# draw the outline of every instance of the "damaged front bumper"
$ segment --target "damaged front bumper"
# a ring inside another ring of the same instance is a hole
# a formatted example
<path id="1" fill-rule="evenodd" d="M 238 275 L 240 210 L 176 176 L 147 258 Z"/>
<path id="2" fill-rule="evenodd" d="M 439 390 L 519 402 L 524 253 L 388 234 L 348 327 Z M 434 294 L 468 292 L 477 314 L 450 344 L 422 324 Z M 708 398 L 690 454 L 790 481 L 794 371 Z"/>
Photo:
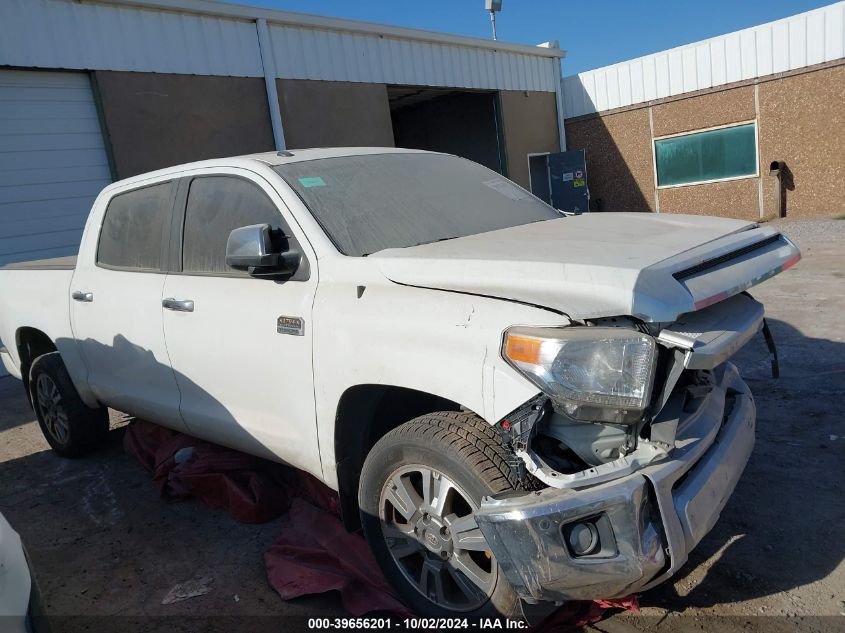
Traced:
<path id="1" fill-rule="evenodd" d="M 690 407 L 681 397 L 677 403 L 678 424 L 674 450 L 665 458 L 630 474 L 585 488 L 551 488 L 515 496 L 484 499 L 475 517 L 504 574 L 521 597 L 531 602 L 620 597 L 652 587 L 671 576 L 686 562 L 688 554 L 714 525 L 740 477 L 753 449 L 756 411 L 752 395 L 733 365 L 727 362 L 715 370 L 713 388 Z M 574 529 L 598 542 L 581 555 L 572 544 Z"/>

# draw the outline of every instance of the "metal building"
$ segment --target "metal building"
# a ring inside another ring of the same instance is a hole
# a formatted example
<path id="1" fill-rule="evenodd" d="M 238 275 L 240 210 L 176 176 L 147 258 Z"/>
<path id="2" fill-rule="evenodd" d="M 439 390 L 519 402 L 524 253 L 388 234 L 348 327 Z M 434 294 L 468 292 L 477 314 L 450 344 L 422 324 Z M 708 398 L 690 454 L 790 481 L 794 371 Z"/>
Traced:
<path id="1" fill-rule="evenodd" d="M 283 148 L 356 145 L 401 146 L 447 151 L 476 160 L 528 187 L 528 155 L 559 150 L 564 146 L 561 83 L 561 52 L 555 43 L 531 46 L 198 0 L 1 0 L 0 5 L 0 263 L 74 253 L 90 203 L 107 182 L 168 165 L 206 158 Z"/>
<path id="2" fill-rule="evenodd" d="M 564 78 L 565 126 L 569 147 L 585 149 L 594 210 L 700 213 L 752 218 L 828 216 L 845 213 L 845 1 L 780 20 Z"/>

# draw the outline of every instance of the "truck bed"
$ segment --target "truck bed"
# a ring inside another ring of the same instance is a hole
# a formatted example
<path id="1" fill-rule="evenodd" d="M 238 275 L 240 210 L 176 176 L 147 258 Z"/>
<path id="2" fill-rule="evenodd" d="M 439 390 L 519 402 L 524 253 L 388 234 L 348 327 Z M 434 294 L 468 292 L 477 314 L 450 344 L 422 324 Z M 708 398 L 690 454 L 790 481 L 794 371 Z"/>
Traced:
<path id="1" fill-rule="evenodd" d="M 76 267 L 77 256 L 65 256 L 55 258 L 27 261 L 0 265 L 0 270 L 72 270 Z"/>
<path id="2" fill-rule="evenodd" d="M 60 257 L 5 265 L 0 268 L 0 340 L 7 350 L 0 354 L 0 362 L 8 372 L 17 378 L 21 378 L 21 364 L 16 344 L 18 331 L 24 327 L 36 329 L 43 333 L 73 362 L 76 357 L 70 324 L 70 286 L 75 270 L 77 257 Z"/>

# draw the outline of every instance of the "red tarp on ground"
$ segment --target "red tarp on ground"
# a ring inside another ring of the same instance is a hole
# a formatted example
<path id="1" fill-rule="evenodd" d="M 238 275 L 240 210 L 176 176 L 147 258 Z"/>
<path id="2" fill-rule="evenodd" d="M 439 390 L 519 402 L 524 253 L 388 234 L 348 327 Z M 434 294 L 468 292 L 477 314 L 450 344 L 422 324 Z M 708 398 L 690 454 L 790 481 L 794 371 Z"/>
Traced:
<path id="1" fill-rule="evenodd" d="M 264 523 L 281 515 L 290 505 L 289 489 L 297 480 L 292 469 L 249 455 L 213 444 L 142 421 L 133 421 L 129 426 L 124 437 L 124 449 L 135 456 L 152 476 L 154 482 L 162 496 L 169 498 L 197 497 L 210 507 L 226 511 L 235 519 L 244 523 Z"/>
<path id="2" fill-rule="evenodd" d="M 283 524 L 280 535 L 264 556 L 270 585 L 286 600 L 301 596 L 333 590 L 339 591 L 344 608 L 355 617 L 374 611 L 392 612 L 401 615 L 412 615 L 395 596 L 383 576 L 365 541 L 360 535 L 347 532 L 338 517 L 297 497 L 293 502 Z"/>
<path id="3" fill-rule="evenodd" d="M 269 584 L 286 600 L 334 590 L 339 591 L 344 608 L 356 617 L 376 610 L 401 615 L 411 615 L 388 586 L 362 535 L 347 533 L 341 522 L 337 495 L 313 477 L 290 468 L 219 446 L 143 421 L 132 421 L 125 432 L 124 446 L 150 473 L 162 496 L 169 498 L 197 497 L 210 507 L 226 511 L 236 520 L 246 523 L 266 522 L 287 513 L 280 527 L 280 535 L 264 556 Z M 601 619 L 608 609 L 638 610 L 634 595 L 620 601 L 569 602 L 537 627 L 548 631 L 578 627 Z"/>

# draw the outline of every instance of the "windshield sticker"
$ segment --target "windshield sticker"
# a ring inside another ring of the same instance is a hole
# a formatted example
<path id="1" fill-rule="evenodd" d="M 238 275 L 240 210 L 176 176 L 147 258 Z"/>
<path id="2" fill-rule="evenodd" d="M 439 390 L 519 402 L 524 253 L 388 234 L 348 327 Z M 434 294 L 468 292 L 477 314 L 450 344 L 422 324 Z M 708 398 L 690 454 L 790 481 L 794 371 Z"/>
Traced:
<path id="1" fill-rule="evenodd" d="M 483 181 L 484 185 L 493 189 L 505 196 L 513 200 L 521 200 L 529 198 L 529 194 L 511 182 L 503 179 L 493 179 L 495 180 Z"/>
<path id="2" fill-rule="evenodd" d="M 304 177 L 297 180 L 302 186 L 306 188 L 320 187 L 324 187 L 327 185 L 321 177 Z"/>
<path id="3" fill-rule="evenodd" d="M 565 182 L 573 180 L 573 173 L 571 172 L 566 172 L 568 173 L 563 173 L 562 176 L 561 180 Z"/>

